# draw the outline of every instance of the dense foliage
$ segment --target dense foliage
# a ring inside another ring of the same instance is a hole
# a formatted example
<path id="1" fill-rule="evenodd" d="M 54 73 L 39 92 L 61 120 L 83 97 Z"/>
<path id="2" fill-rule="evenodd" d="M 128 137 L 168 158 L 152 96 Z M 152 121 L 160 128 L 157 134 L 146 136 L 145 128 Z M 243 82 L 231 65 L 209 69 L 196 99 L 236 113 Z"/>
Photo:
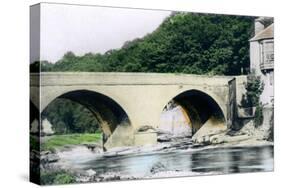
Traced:
<path id="1" fill-rule="evenodd" d="M 263 107 L 260 101 L 260 96 L 262 93 L 264 88 L 264 84 L 261 81 L 260 77 L 252 75 L 250 75 L 249 74 L 248 79 L 245 89 L 246 88 L 247 91 L 245 95 L 243 95 L 241 103 L 242 107 L 247 108 L 256 107 L 255 114 L 255 118 L 254 120 L 255 126 L 260 126 L 263 122 Z"/>
<path id="2" fill-rule="evenodd" d="M 47 118 L 50 122 L 51 123 L 56 134 L 60 134 L 81 133 L 94 133 L 98 131 L 99 131 L 99 127 L 98 123 L 96 119 L 90 111 L 86 108 L 78 103 L 72 101 L 67 99 L 62 99 L 58 98 L 48 105 L 46 109 L 43 111 L 42 115 L 42 119 Z"/>
<path id="3" fill-rule="evenodd" d="M 246 83 L 245 88 L 247 91 L 245 95 L 243 95 L 241 103 L 243 107 L 251 107 L 256 106 L 258 105 L 260 100 L 260 96 L 263 91 L 264 87 L 264 85 L 261 81 L 261 79 L 259 76 L 249 75 Z"/>
<path id="4" fill-rule="evenodd" d="M 211 14 L 183 13 L 174 13 L 169 17 L 153 32 L 140 39 L 126 42 L 121 49 L 110 50 L 103 54 L 88 53 L 82 56 L 77 56 L 71 52 L 67 52 L 59 61 L 54 64 L 44 61 L 41 65 L 41 71 L 83 71 L 110 72 L 114 71 L 119 72 L 168 72 L 198 74 L 223 75 L 238 75 L 246 72 L 249 66 L 249 38 L 251 37 L 252 25 L 254 17 L 217 15 Z"/>
<path id="5" fill-rule="evenodd" d="M 75 181 L 75 177 L 71 174 L 65 171 L 61 170 L 62 171 L 50 172 L 51 173 L 46 172 L 42 172 L 40 178 L 41 184 L 44 185 L 48 185 L 65 184 L 74 183 Z"/>

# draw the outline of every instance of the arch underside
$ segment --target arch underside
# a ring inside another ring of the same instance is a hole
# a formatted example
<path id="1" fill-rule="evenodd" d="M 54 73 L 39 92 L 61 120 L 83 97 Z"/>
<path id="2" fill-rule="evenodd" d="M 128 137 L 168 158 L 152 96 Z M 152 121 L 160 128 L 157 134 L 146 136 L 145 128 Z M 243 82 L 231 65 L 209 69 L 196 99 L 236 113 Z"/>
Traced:
<path id="1" fill-rule="evenodd" d="M 106 142 L 110 137 L 119 125 L 120 126 L 126 126 L 130 125 L 130 121 L 126 113 L 119 104 L 118 104 L 112 99 L 102 94 L 93 91 L 85 90 L 77 90 L 75 91 L 71 91 L 61 95 L 57 98 L 67 99 L 78 103 L 86 107 L 86 108 L 90 110 L 97 120 L 103 132 L 103 143 L 107 143 Z"/>
<path id="2" fill-rule="evenodd" d="M 193 134 L 199 130 L 208 120 L 212 120 L 213 123 L 219 123 L 217 124 L 225 123 L 225 118 L 223 112 L 219 106 L 214 99 L 205 93 L 202 92 L 197 90 L 190 90 L 180 94 L 173 99 L 176 103 L 184 108 L 191 122 L 192 126 L 192 130 Z"/>
<path id="3" fill-rule="evenodd" d="M 31 123 L 35 120 L 39 121 L 40 112 L 39 111 L 35 104 L 30 100 L 30 106 L 29 104 L 30 111 L 29 116 L 30 114 L 30 123 Z"/>

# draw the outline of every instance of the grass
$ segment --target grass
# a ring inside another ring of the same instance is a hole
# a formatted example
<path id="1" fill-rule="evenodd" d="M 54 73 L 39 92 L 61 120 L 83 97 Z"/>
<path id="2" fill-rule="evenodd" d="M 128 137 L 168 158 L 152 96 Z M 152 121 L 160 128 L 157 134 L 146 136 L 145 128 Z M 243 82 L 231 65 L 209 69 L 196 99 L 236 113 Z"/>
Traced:
<path id="1" fill-rule="evenodd" d="M 99 133 L 92 134 L 86 133 L 84 134 L 74 134 L 60 135 L 56 135 L 52 136 L 48 139 L 43 142 L 41 148 L 43 150 L 48 150 L 53 151 L 53 150 L 61 148 L 65 146 L 72 145 L 78 145 L 88 143 L 98 142 L 101 138 L 101 134 Z"/>

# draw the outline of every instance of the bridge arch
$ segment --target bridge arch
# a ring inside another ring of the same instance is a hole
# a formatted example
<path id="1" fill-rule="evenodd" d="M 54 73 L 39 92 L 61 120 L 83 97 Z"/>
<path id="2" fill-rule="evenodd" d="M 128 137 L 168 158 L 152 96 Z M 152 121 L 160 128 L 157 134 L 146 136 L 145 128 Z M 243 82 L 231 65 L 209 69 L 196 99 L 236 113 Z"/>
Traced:
<path id="1" fill-rule="evenodd" d="M 71 100 L 80 104 L 87 108 L 93 115 L 97 120 L 104 134 L 103 139 L 103 144 L 105 145 L 114 132 L 118 126 L 130 127 L 131 122 L 127 113 L 115 100 L 108 96 L 98 92 L 90 90 L 79 89 L 75 90 L 68 91 L 64 93 L 54 97 L 50 101 L 44 105 L 44 109 L 41 109 L 41 115 L 49 104 L 50 104 L 58 98 Z"/>
<path id="2" fill-rule="evenodd" d="M 195 134 L 202 126 L 208 122 L 208 123 L 227 126 L 226 125 L 226 118 L 223 110 L 218 101 L 209 93 L 196 89 L 191 89 L 183 91 L 182 92 L 170 98 L 162 109 L 167 111 L 168 106 L 171 101 L 176 105 L 181 107 L 183 110 L 188 119 L 187 121 L 190 121 L 192 130 L 192 134 Z"/>

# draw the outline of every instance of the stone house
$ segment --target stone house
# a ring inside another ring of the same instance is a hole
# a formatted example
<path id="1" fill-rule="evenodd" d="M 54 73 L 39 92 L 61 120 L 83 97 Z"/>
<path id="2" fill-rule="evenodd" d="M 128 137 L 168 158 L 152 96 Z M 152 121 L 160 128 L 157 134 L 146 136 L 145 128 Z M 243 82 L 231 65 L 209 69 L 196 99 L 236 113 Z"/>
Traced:
<path id="1" fill-rule="evenodd" d="M 269 108 L 273 107 L 274 91 L 274 34 L 274 27 L 273 18 L 265 17 L 260 17 L 255 20 L 255 33 L 254 37 L 249 40 L 250 44 L 250 66 L 251 72 L 260 77 L 264 85 L 264 90 L 260 97 L 260 101 L 264 106 L 265 108 Z"/>
<path id="2" fill-rule="evenodd" d="M 260 97 L 260 101 L 263 106 L 263 119 L 262 128 L 265 132 L 267 134 L 266 138 L 270 138 L 273 139 L 273 136 L 270 136 L 272 132 L 273 128 L 273 122 L 274 88 L 274 25 L 273 18 L 265 17 L 261 17 L 255 20 L 255 36 L 249 40 L 250 44 L 250 66 L 251 72 L 260 77 L 264 85 L 264 89 Z"/>

